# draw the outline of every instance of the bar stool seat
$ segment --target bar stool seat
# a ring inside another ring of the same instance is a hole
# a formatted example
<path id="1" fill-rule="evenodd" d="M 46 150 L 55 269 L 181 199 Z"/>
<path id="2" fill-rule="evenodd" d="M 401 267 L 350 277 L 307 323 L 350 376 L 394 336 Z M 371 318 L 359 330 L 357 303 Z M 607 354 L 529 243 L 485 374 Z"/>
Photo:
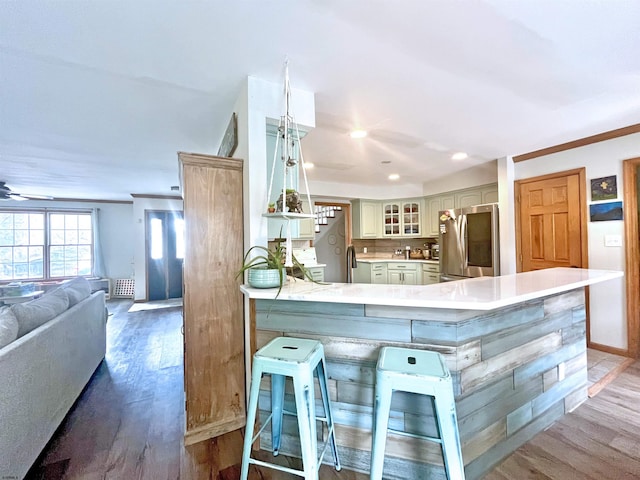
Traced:
<path id="1" fill-rule="evenodd" d="M 289 337 L 279 337 L 270 342 L 255 353 L 253 359 L 252 375 L 242 461 L 241 480 L 247 480 L 249 464 L 255 464 L 302 476 L 306 479 L 318 479 L 318 470 L 328 446 L 331 446 L 336 470 L 341 470 L 336 443 L 333 419 L 329 398 L 323 346 L 319 341 Z M 273 456 L 278 455 L 281 443 L 282 423 L 283 413 L 297 416 L 303 465 L 303 471 L 251 458 L 251 446 L 271 421 Z M 257 413 L 261 379 L 264 374 L 271 374 L 271 413 L 254 437 L 253 432 Z M 284 411 L 284 401 L 285 379 L 288 375 L 293 378 L 296 412 Z M 316 424 L 318 420 L 327 424 L 328 436 L 321 454 L 317 457 L 317 441 Z M 317 417 L 315 410 L 314 374 L 318 377 L 325 416 Z"/>
<path id="2" fill-rule="evenodd" d="M 456 415 L 452 379 L 449 371 L 441 354 L 431 351 L 392 347 L 383 347 L 380 352 L 376 369 L 376 378 L 370 480 L 382 479 L 387 431 L 394 433 L 433 441 L 441 445 L 446 474 L 449 480 L 464 480 L 464 469 Z M 400 391 L 432 396 L 434 400 L 436 420 L 440 437 L 432 437 L 388 429 L 391 400 L 393 391 Z"/>

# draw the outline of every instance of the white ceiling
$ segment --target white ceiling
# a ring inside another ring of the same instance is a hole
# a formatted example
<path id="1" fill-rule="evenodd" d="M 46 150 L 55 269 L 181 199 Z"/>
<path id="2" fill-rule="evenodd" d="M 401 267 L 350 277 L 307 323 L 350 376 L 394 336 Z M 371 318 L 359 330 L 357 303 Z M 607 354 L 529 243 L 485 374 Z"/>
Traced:
<path id="1" fill-rule="evenodd" d="M 360 0 L 112 1 L 0 1 L 0 178 L 17 192 L 46 194 L 64 198 L 131 199 L 130 194 L 171 194 L 170 185 L 178 185 L 177 151 L 216 153 L 236 99 L 248 75 L 275 82 L 282 82 L 284 58 L 289 57 L 292 87 L 315 92 L 317 127 L 303 141 L 305 160 L 316 165 L 308 180 L 388 185 L 387 174 L 397 172 L 401 183 L 413 185 L 506 155 L 516 155 L 640 122 L 640 0 L 464 0 Z M 370 137 L 356 142 L 346 133 L 355 126 L 369 129 Z M 452 152 L 467 151 L 471 158 L 460 163 L 449 160 Z"/>

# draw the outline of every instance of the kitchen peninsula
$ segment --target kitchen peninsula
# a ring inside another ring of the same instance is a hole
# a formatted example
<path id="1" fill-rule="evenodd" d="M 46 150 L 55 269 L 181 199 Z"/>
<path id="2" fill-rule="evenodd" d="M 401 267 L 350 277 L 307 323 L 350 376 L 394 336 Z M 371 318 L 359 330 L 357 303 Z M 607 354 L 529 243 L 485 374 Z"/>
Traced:
<path id="1" fill-rule="evenodd" d="M 460 433 L 467 479 L 478 479 L 502 459 L 587 398 L 586 329 L 584 286 L 623 276 L 621 272 L 563 268 L 558 268 L 496 277 L 487 277 L 428 285 L 324 284 L 290 280 L 276 297 L 277 289 L 263 290 L 242 285 L 241 290 L 250 300 L 252 346 L 258 349 L 272 338 L 284 335 L 318 339 L 324 345 L 339 448 L 343 465 L 350 469 L 369 472 L 372 410 L 374 394 L 375 365 L 380 347 L 390 345 L 438 351 L 443 354 L 453 377 Z M 439 445 L 406 436 L 388 434 L 384 475 L 393 478 L 444 478 Z M 400 392 L 393 395 L 390 428 L 436 436 L 430 398 Z M 282 452 L 294 455 L 299 451 L 295 420 L 284 423 Z M 260 397 L 261 419 L 270 408 L 270 392 L 265 388 Z M 261 440 L 264 448 L 270 449 L 270 429 L 264 429 Z M 288 408 L 293 409 L 292 397 L 287 397 Z"/>

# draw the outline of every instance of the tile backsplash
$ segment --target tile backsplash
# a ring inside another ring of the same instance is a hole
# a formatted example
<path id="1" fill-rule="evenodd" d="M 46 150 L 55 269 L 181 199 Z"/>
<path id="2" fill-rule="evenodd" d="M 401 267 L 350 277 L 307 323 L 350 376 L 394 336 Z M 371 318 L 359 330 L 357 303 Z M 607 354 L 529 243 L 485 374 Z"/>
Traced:
<path id="1" fill-rule="evenodd" d="M 382 239 L 353 239 L 352 242 L 356 250 L 356 253 L 362 253 L 364 248 L 367 247 L 367 253 L 372 254 L 388 253 L 391 254 L 397 249 L 402 249 L 404 250 L 407 245 L 411 247 L 412 250 L 416 248 L 424 249 L 424 243 L 431 244 L 437 243 L 437 239 L 432 237 L 427 238 L 404 238 Z"/>

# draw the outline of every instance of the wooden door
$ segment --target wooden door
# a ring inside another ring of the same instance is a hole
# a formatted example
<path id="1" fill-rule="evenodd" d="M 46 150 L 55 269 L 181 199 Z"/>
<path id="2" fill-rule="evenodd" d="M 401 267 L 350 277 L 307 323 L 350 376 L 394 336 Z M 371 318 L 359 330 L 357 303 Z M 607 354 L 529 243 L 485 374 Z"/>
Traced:
<path id="1" fill-rule="evenodd" d="M 243 298 L 239 289 L 240 281 L 236 274 L 243 260 L 242 160 L 180 153 L 181 175 L 184 205 L 184 238 L 185 242 L 183 307 L 184 311 L 184 369 L 186 420 L 185 445 L 190 445 L 240 428 L 245 425 L 245 367 Z"/>
<path id="2" fill-rule="evenodd" d="M 561 267 L 587 268 L 586 204 L 585 193 L 585 169 L 581 169 L 517 181 L 515 185 L 518 271 L 522 272 L 546 268 Z"/>
<path id="3" fill-rule="evenodd" d="M 640 157 L 623 161 L 623 173 L 624 185 L 623 190 L 625 242 L 626 311 L 628 339 L 627 355 L 633 358 L 640 358 L 640 297 L 638 293 L 640 289 Z"/>

